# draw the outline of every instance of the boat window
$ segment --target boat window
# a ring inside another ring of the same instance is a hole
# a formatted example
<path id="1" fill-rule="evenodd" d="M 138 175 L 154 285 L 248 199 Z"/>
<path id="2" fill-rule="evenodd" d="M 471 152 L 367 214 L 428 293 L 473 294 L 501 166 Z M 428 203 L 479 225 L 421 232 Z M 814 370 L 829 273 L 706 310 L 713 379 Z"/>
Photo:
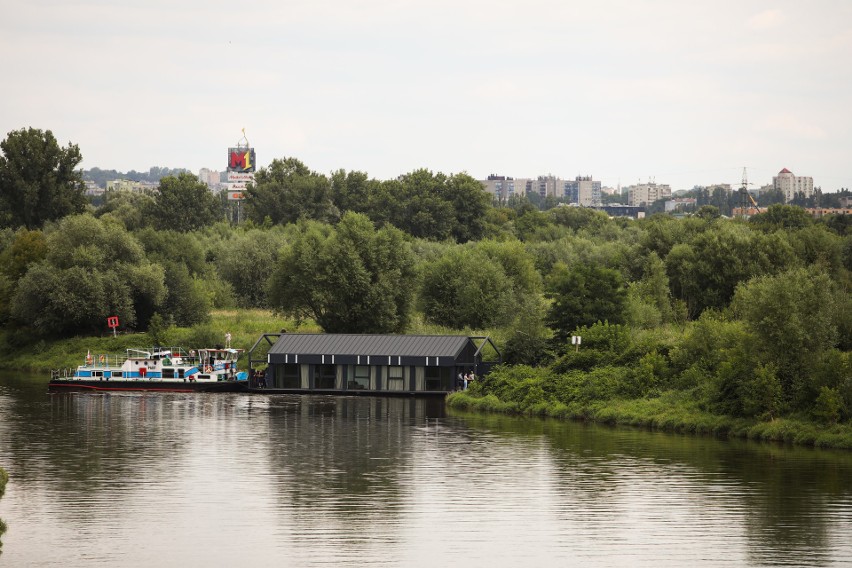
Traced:
<path id="1" fill-rule="evenodd" d="M 370 367 L 363 365 L 355 365 L 353 377 L 347 388 L 359 390 L 365 390 L 370 388 Z"/>
<path id="2" fill-rule="evenodd" d="M 276 377 L 280 376 L 280 381 L 275 384 L 276 387 L 283 388 L 301 388 L 301 380 L 300 365 L 296 364 L 285 364 L 280 366 L 281 372 Z M 267 374 L 267 382 L 269 379 L 269 374 Z"/>
<path id="3" fill-rule="evenodd" d="M 315 388 L 320 389 L 335 389 L 336 369 L 336 365 L 324 365 L 320 364 L 315 366 Z"/>
<path id="4" fill-rule="evenodd" d="M 388 381 L 387 390 L 404 390 L 403 379 L 403 366 L 390 366 L 388 369 Z"/>
<path id="5" fill-rule="evenodd" d="M 452 369 L 449 367 L 425 367 L 425 390 L 430 391 L 447 391 L 452 389 Z"/>

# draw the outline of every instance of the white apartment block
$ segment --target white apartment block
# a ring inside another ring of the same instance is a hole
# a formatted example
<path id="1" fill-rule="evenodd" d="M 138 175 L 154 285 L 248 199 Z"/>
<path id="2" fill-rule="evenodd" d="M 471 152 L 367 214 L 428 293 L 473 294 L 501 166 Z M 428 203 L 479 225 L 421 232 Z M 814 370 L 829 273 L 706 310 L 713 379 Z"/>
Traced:
<path id="1" fill-rule="evenodd" d="M 780 171 L 778 175 L 773 177 L 773 187 L 784 194 L 786 203 L 792 201 L 797 193 L 802 193 L 807 198 L 811 197 L 813 193 L 813 177 L 803 177 L 795 176 L 789 169 L 785 168 Z"/>
<path id="2" fill-rule="evenodd" d="M 628 199 L 628 205 L 633 206 L 648 206 L 658 200 L 670 198 L 672 194 L 671 187 L 666 184 L 658 184 L 653 182 L 643 184 L 639 184 L 627 187 Z"/>
<path id="3" fill-rule="evenodd" d="M 564 192 L 562 197 L 568 198 L 569 203 L 576 203 L 584 207 L 600 206 L 602 203 L 601 196 L 602 190 L 600 181 L 593 180 L 591 176 L 578 176 L 572 181 L 568 181 L 564 182 Z"/>
<path id="4" fill-rule="evenodd" d="M 480 180 L 485 190 L 500 201 L 505 201 L 514 196 L 525 196 L 530 179 L 516 179 L 511 177 L 496 175 L 493 174 L 488 176 L 487 180 Z"/>
<path id="5" fill-rule="evenodd" d="M 156 183 L 141 181 L 135 181 L 124 179 L 107 181 L 107 191 L 125 191 L 150 193 L 158 189 L 158 184 Z"/>
<path id="6" fill-rule="evenodd" d="M 207 168 L 201 168 L 198 175 L 200 181 L 208 186 L 211 190 L 218 189 L 220 185 L 220 173 L 217 171 L 211 170 Z"/>
<path id="7" fill-rule="evenodd" d="M 543 197 L 552 197 L 563 199 L 569 203 L 574 203 L 584 206 L 598 206 L 602 204 L 601 196 L 602 190 L 600 181 L 593 180 L 591 176 L 578 176 L 573 180 L 567 180 L 551 175 L 539 176 L 535 179 L 525 178 L 515 178 L 492 174 L 485 180 L 479 180 L 485 190 L 499 200 L 504 201 L 515 195 L 524 196 L 528 193 L 535 193 Z"/>

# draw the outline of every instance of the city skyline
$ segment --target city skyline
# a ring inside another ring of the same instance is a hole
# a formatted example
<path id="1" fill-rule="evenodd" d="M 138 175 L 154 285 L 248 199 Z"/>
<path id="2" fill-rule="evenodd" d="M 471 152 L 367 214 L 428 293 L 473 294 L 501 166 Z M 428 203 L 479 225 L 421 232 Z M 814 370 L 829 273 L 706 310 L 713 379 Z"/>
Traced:
<path id="1" fill-rule="evenodd" d="M 150 166 L 225 169 L 225 151 L 246 133 L 262 168 L 275 158 L 294 156 L 316 171 L 360 170 L 377 179 L 388 179 L 421 168 L 485 179 L 490 173 L 518 177 L 591 175 L 607 188 L 656 181 L 678 189 L 724 183 L 738 186 L 745 166 L 754 184 L 766 185 L 784 168 L 813 180 L 825 193 L 852 186 L 852 173 L 844 163 L 852 151 L 852 115 L 844 100 L 852 81 L 848 59 L 852 52 L 852 4 L 831 0 L 809 3 L 756 1 L 690 5 L 666 0 L 641 3 L 606 1 L 592 5 L 536 0 L 523 3 L 471 0 L 325 2 L 313 4 L 259 1 L 242 6 L 221 2 L 128 2 L 117 5 L 95 0 L 83 6 L 47 0 L 6 7 L 0 38 L 9 85 L 0 96 L 0 134 L 27 127 L 51 129 L 61 144 L 78 143 L 85 168 L 147 171 Z"/>

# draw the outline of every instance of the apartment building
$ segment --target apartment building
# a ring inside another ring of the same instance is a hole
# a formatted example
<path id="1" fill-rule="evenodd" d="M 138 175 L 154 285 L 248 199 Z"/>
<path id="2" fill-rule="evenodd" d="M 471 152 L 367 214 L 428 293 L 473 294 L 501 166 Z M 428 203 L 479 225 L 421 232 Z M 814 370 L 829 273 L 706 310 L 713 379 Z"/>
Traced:
<path id="1" fill-rule="evenodd" d="M 671 187 L 666 184 L 658 184 L 655 182 L 649 182 L 644 184 L 639 184 L 627 187 L 628 199 L 628 204 L 632 206 L 648 206 L 660 199 L 667 199 L 671 197 L 672 193 Z"/>
<path id="2" fill-rule="evenodd" d="M 773 187 L 783 193 L 786 202 L 790 202 L 795 198 L 796 194 L 802 193 L 807 198 L 811 197 L 813 193 L 813 178 L 809 176 L 795 176 L 789 169 L 785 168 L 780 171 L 778 175 L 773 177 Z"/>

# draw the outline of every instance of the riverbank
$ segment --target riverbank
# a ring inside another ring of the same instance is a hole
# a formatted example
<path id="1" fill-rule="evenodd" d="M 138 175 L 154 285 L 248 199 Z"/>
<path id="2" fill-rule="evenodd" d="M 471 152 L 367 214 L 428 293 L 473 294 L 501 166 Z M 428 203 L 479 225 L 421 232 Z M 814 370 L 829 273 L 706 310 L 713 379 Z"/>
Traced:
<path id="1" fill-rule="evenodd" d="M 566 404 L 556 402 L 529 404 L 517 401 L 504 401 L 493 394 L 479 395 L 465 391 L 452 393 L 447 398 L 448 406 L 456 409 L 517 415 L 538 416 L 645 428 L 650 430 L 784 443 L 825 448 L 852 449 L 852 426 L 845 424 L 824 425 L 794 417 L 783 417 L 766 421 L 713 414 L 702 410 L 689 394 L 681 391 L 664 392 L 660 397 L 628 400 L 618 399 Z"/>
<path id="2" fill-rule="evenodd" d="M 48 372 L 53 369 L 74 368 L 83 363 L 87 353 L 122 353 L 129 348 L 148 347 L 158 345 L 183 347 L 187 349 L 224 345 L 226 332 L 231 334 L 231 347 L 249 350 L 263 333 L 277 332 L 284 328 L 293 332 L 297 327 L 293 321 L 278 317 L 265 310 L 219 310 L 212 313 L 209 322 L 188 328 L 170 327 L 155 332 L 141 333 L 120 333 L 115 337 L 110 335 L 67 338 L 48 341 L 44 340 L 25 345 L 15 345 L 14 339 L 7 336 L 0 343 L 3 347 L 0 353 L 7 368 L 38 373 Z M 311 332 L 320 330 L 311 323 L 299 326 L 298 331 Z"/>

